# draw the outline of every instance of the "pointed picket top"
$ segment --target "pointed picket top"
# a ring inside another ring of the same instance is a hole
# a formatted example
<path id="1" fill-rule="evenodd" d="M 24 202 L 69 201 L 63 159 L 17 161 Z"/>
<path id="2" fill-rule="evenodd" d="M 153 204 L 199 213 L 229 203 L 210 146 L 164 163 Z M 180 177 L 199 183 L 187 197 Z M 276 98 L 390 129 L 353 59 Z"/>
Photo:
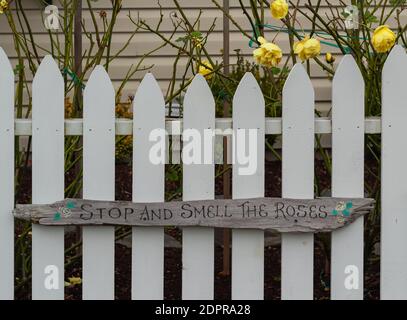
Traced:
<path id="1" fill-rule="evenodd" d="M 142 80 L 135 94 L 133 102 L 133 135 L 136 139 L 133 139 L 133 158 L 139 161 L 133 161 L 133 174 L 135 178 L 146 173 L 151 170 L 152 174 L 157 175 L 157 179 L 161 177 L 161 171 L 157 170 L 156 166 L 152 166 L 150 169 L 146 170 L 146 165 L 139 167 L 142 163 L 147 163 L 149 151 L 152 141 L 149 141 L 149 135 L 155 130 L 165 130 L 165 101 L 160 87 L 152 73 L 147 73 Z M 133 187 L 133 202 L 139 199 L 146 200 L 148 196 L 148 192 L 149 188 L 143 188 L 142 184 L 138 183 L 134 180 Z M 150 199 L 154 199 L 157 195 L 151 195 Z M 150 186 L 155 189 L 155 183 Z"/>
<path id="2" fill-rule="evenodd" d="M 5 52 L 1 46 L 0 49 L 0 69 L 1 71 L 0 76 L 4 76 L 5 75 L 9 76 L 11 75 L 14 77 L 13 69 L 9 60 Z"/>
<path id="3" fill-rule="evenodd" d="M 210 90 L 210 89 L 204 76 L 198 73 L 198 74 L 195 75 L 194 78 L 189 86 L 185 97 L 188 95 L 192 94 L 199 93 L 198 91 L 205 90 Z M 188 92 L 192 91 L 191 92 L 191 93 Z"/>
<path id="4" fill-rule="evenodd" d="M 233 179 L 251 181 L 248 185 L 253 184 L 250 192 L 245 190 L 245 188 L 233 188 L 233 197 L 248 196 L 248 192 L 254 195 L 258 195 L 264 192 L 262 183 L 256 185 L 260 176 L 263 180 L 263 168 L 264 166 L 262 153 L 264 149 L 262 145 L 264 142 L 265 118 L 265 102 L 261 89 L 252 73 L 247 72 L 240 82 L 233 98 L 233 130 L 237 138 L 237 130 L 246 129 L 257 129 L 257 143 L 258 145 L 256 151 L 258 153 L 257 160 L 258 163 L 256 173 L 251 175 L 246 176 L 238 174 L 239 168 L 245 166 L 236 162 L 233 167 Z M 237 146 L 234 144 L 234 150 L 232 150 L 232 157 L 237 155 Z M 246 137 L 250 136 L 248 131 L 245 132 Z"/>
<path id="5" fill-rule="evenodd" d="M 94 189 L 95 183 L 87 180 L 87 176 L 102 178 L 98 173 L 98 166 L 94 165 L 101 154 L 101 141 L 103 141 L 104 160 L 111 158 L 114 153 L 115 127 L 115 91 L 111 81 L 106 71 L 103 66 L 98 65 L 92 72 L 84 90 L 83 102 L 84 154 L 84 166 L 90 164 L 84 171 L 84 196 L 92 197 L 94 193 L 96 197 L 104 197 L 99 194 L 104 192 L 106 197 L 111 197 L 112 192 L 111 190 L 112 186 L 105 184 Z M 109 162 L 103 164 L 107 167 L 112 164 Z M 87 150 L 95 150 L 95 152 L 90 152 Z M 115 177 L 113 171 L 111 176 Z"/>
<path id="6" fill-rule="evenodd" d="M 233 110 L 234 126 L 237 124 L 236 121 L 240 122 L 244 119 L 247 119 L 243 121 L 248 125 L 252 122 L 257 128 L 257 121 L 258 117 L 264 117 L 265 111 L 265 103 L 263 95 L 258 83 L 253 74 L 249 72 L 246 72 L 239 84 L 236 90 L 235 94 L 233 98 Z M 254 122 L 250 120 L 254 120 L 255 124 Z M 240 115 L 237 117 L 235 116 Z"/>
<path id="7" fill-rule="evenodd" d="M 32 87 L 33 111 L 32 110 L 33 125 L 42 126 L 51 125 L 56 131 L 60 126 L 60 121 L 63 122 L 64 114 L 64 80 L 56 62 L 51 55 L 46 55 L 42 61 L 33 79 Z M 42 115 L 45 113 L 50 113 L 49 117 L 58 121 L 58 123 L 49 123 L 49 120 Z"/>
<path id="8" fill-rule="evenodd" d="M 0 99 L 2 108 L 2 115 L 0 118 L 0 126 L 4 124 L 8 128 L 10 127 L 10 123 L 14 115 L 14 73 L 12 67 L 8 58 L 4 51 L 0 46 Z"/>
<path id="9" fill-rule="evenodd" d="M 41 116 L 46 112 L 51 112 L 50 117 L 62 121 L 64 117 L 64 80 L 56 62 L 51 55 L 47 55 L 43 59 L 34 76 L 32 86 L 32 92 L 33 106 L 32 117 L 36 124 L 44 124 L 48 123 L 48 120 Z M 55 124 L 56 129 L 61 123 Z M 54 125 L 52 122 L 50 125 Z"/>
<path id="10" fill-rule="evenodd" d="M 400 115 L 404 116 L 405 110 L 405 97 L 406 95 L 405 84 L 407 68 L 407 55 L 404 48 L 397 44 L 390 53 L 383 67 L 382 76 L 382 124 L 386 125 L 388 118 L 387 116 L 388 112 L 400 112 Z M 394 118 L 394 114 L 390 117 Z"/>
<path id="11" fill-rule="evenodd" d="M 98 65 L 92 72 L 84 90 L 84 118 L 86 118 L 86 125 L 94 127 L 92 129 L 98 128 L 102 130 L 106 129 L 113 130 L 115 113 L 115 90 L 107 72 L 102 65 Z"/>
<path id="12" fill-rule="evenodd" d="M 205 79 L 202 75 L 198 74 L 195 77 L 189 87 L 185 96 L 183 106 L 183 130 L 193 129 L 198 130 L 201 136 L 201 141 L 204 142 L 205 134 L 204 129 L 215 129 L 215 102 L 211 91 Z M 210 198 L 212 197 L 212 190 L 207 186 L 212 184 L 213 173 L 213 161 L 209 165 L 203 160 L 205 156 L 209 156 L 213 159 L 213 144 L 214 138 L 212 138 L 211 155 L 204 154 L 204 143 L 201 144 L 201 158 L 203 165 L 195 163 L 191 164 L 184 164 L 184 189 L 183 198 L 186 200 L 198 200 Z M 193 181 L 200 180 L 200 184 L 195 186 L 188 185 Z M 184 149 L 190 144 L 184 144 Z M 210 190 L 208 194 L 208 189 Z"/>
<path id="13" fill-rule="evenodd" d="M 51 55 L 46 55 L 42 61 L 33 79 L 32 88 L 32 111 L 33 127 L 36 130 L 41 130 L 45 134 L 48 132 L 58 132 L 58 135 L 64 136 L 63 127 L 64 129 L 64 80 L 56 62 Z M 36 140 L 33 132 L 33 141 Z M 35 193 L 33 190 L 33 198 Z"/>
<path id="14" fill-rule="evenodd" d="M 84 95 L 86 95 L 93 91 L 93 92 L 98 94 L 98 95 L 106 97 L 108 95 L 110 96 L 116 94 L 111 81 L 108 74 L 103 66 L 99 65 L 98 64 L 92 72 L 85 87 L 84 91 Z"/>
<path id="15" fill-rule="evenodd" d="M 63 84 L 63 78 L 57 64 L 51 55 L 46 55 L 43 59 L 39 67 L 38 68 L 33 80 L 33 91 L 36 86 L 46 87 L 50 84 L 59 85 Z"/>
<path id="16" fill-rule="evenodd" d="M 83 164 L 84 168 L 83 179 L 83 196 L 94 199 L 110 199 L 114 193 L 114 187 L 105 181 L 114 181 L 114 159 L 115 137 L 115 92 L 109 76 L 103 67 L 99 65 L 95 67 L 90 76 L 85 88 L 83 98 Z M 100 174 L 102 165 L 112 170 L 107 170 L 108 176 Z"/>
<path id="17" fill-rule="evenodd" d="M 165 101 L 163 96 L 162 91 L 157 81 L 152 73 L 146 73 L 139 86 L 135 94 L 133 104 L 134 121 L 135 123 L 134 127 L 141 126 L 148 126 L 150 125 L 143 122 L 147 121 L 154 121 L 156 115 L 161 122 L 163 113 L 165 117 Z"/>
<path id="18" fill-rule="evenodd" d="M 85 88 L 85 92 L 88 91 L 95 86 L 102 92 L 102 90 L 107 90 L 115 92 L 108 74 L 105 69 L 102 65 L 97 65 L 92 72 L 88 80 L 87 84 Z M 98 87 L 101 85 L 103 87 Z"/>
<path id="19" fill-rule="evenodd" d="M 333 79 L 332 100 L 333 105 L 332 114 L 334 130 L 339 126 L 343 128 L 344 124 L 348 129 L 346 130 L 363 129 L 364 120 L 364 80 L 357 64 L 352 55 L 347 54 L 342 59 L 336 71 Z M 353 114 L 350 118 L 349 114 Z"/>
<path id="20" fill-rule="evenodd" d="M 45 138 L 52 133 L 53 137 L 48 137 L 50 142 L 58 155 L 64 147 L 58 144 L 61 140 L 63 143 L 64 129 L 64 81 L 57 64 L 51 55 L 46 55 L 42 61 L 34 77 L 32 85 L 32 115 L 33 137 L 33 164 L 40 166 L 38 170 L 33 171 L 33 180 L 42 180 L 40 176 L 36 176 L 36 172 L 40 172 L 44 163 L 42 159 L 35 163 L 41 156 L 36 154 L 35 148 L 41 149 L 40 145 L 47 139 Z M 44 197 L 46 193 L 41 193 L 40 199 L 49 199 L 53 200 L 60 196 L 60 191 L 55 188 L 53 192 L 49 192 L 48 196 Z M 37 188 L 33 188 L 33 202 L 36 203 L 37 199 Z M 56 176 L 53 184 L 57 185 L 60 182 Z M 63 172 L 57 174 L 63 176 Z M 57 166 L 61 165 L 58 161 Z"/>
<path id="21" fill-rule="evenodd" d="M 333 83 L 342 81 L 347 82 L 359 82 L 363 81 L 363 77 L 362 76 L 359 68 L 353 56 L 349 54 L 346 54 L 342 59 L 338 66 L 333 79 Z M 353 78 L 355 77 L 356 79 Z"/>
<path id="22" fill-rule="evenodd" d="M 303 127 L 307 122 L 302 121 L 301 116 L 303 115 L 309 117 L 314 116 L 314 89 L 311 81 L 305 69 L 301 63 L 297 63 L 292 69 L 287 79 L 283 88 L 283 94 L 282 101 L 283 107 L 282 111 L 283 117 L 283 128 L 292 126 L 294 123 L 298 126 Z M 313 111 L 310 113 L 310 108 Z M 310 122 L 309 125 L 313 125 Z"/>
<path id="23" fill-rule="evenodd" d="M 394 46 L 387 58 L 386 62 L 384 63 L 383 70 L 383 78 L 385 78 L 388 74 L 389 78 L 393 72 L 404 72 L 404 71 L 401 67 L 400 69 L 400 64 L 407 65 L 407 55 L 405 50 L 401 45 L 398 45 Z"/>
<path id="24" fill-rule="evenodd" d="M 285 82 L 283 89 L 283 99 L 291 96 L 292 95 L 296 96 L 296 92 L 301 89 L 301 93 L 304 93 L 308 95 L 302 98 L 306 98 L 313 99 L 314 97 L 314 91 L 312 83 L 304 67 L 301 63 L 296 63 L 290 72 Z"/>
<path id="25" fill-rule="evenodd" d="M 397 112 L 397 110 L 404 115 L 405 105 L 405 91 L 404 84 L 406 79 L 407 63 L 407 55 L 405 50 L 401 45 L 396 45 L 390 53 L 383 67 L 382 74 L 382 124 L 387 124 L 387 112 Z"/>
<path id="26" fill-rule="evenodd" d="M 351 162 L 347 165 L 343 160 L 338 162 L 337 172 L 342 171 L 337 178 L 342 182 L 346 175 L 350 172 L 350 168 L 358 165 L 358 161 L 363 161 L 363 152 L 361 153 L 359 144 L 363 144 L 364 130 L 364 97 L 365 93 L 364 80 L 358 67 L 354 59 L 351 55 L 345 55 L 338 67 L 333 80 L 332 97 L 332 118 L 333 144 L 337 143 L 341 146 L 344 142 L 348 147 L 349 153 L 354 155 Z M 355 196 L 355 188 L 359 181 L 352 184 L 352 187 L 347 186 L 342 189 L 335 184 L 333 186 L 333 192 L 337 191 L 336 196 L 348 197 Z M 343 154 L 336 154 L 337 150 L 333 148 L 333 156 L 341 157 Z M 363 189 L 358 191 L 358 196 L 363 196 Z M 359 173 L 359 168 L 354 169 Z M 350 192 L 353 194 L 346 194 Z"/>
<path id="27" fill-rule="evenodd" d="M 163 195 L 163 191 L 158 185 L 163 182 L 164 164 L 155 164 L 150 161 L 149 157 L 150 151 L 155 142 L 150 140 L 150 135 L 156 130 L 165 130 L 165 101 L 161 90 L 155 78 L 151 73 L 147 73 L 141 82 L 135 94 L 133 102 L 133 197 L 133 201 L 155 201 L 160 200 Z M 150 182 L 140 183 L 140 181 L 146 181 L 151 178 Z"/>
<path id="28" fill-rule="evenodd" d="M 190 128 L 201 129 L 215 128 L 215 102 L 211 91 L 205 78 L 201 74 L 197 74 L 189 86 L 184 99 L 184 106 L 183 111 L 185 124 L 184 129 Z"/>
<path id="29" fill-rule="evenodd" d="M 0 130 L 8 130 L 6 131 L 13 134 L 14 124 L 14 75 L 12 67 L 8 58 L 4 51 L 0 46 L 0 107 L 2 113 L 0 117 Z"/>

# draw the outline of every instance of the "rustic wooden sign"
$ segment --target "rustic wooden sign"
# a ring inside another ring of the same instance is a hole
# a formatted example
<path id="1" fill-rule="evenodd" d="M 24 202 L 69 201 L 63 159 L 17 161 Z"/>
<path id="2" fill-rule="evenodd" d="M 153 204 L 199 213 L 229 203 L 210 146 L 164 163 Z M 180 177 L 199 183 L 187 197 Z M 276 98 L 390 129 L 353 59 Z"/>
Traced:
<path id="1" fill-rule="evenodd" d="M 352 198 L 320 198 L 307 200 L 274 198 L 253 198 L 249 199 L 187 201 L 152 203 L 139 203 L 116 201 L 98 201 L 78 199 L 68 199 L 48 205 L 18 205 L 14 211 L 14 216 L 19 219 L 27 220 L 42 225 L 118 225 L 141 226 L 198 226 L 228 228 L 271 229 L 280 232 L 328 232 L 346 226 L 359 217 L 368 213 L 373 209 L 374 199 Z"/>

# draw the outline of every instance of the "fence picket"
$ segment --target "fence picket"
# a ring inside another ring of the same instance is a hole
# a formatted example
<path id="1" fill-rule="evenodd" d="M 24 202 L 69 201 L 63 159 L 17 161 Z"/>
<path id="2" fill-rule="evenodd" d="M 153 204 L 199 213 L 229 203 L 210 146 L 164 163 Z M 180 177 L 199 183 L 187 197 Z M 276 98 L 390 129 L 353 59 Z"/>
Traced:
<path id="1" fill-rule="evenodd" d="M 48 55 L 42 61 L 33 80 L 32 89 L 32 199 L 33 204 L 52 203 L 64 199 L 64 85 L 61 73 L 52 57 Z M 51 300 L 64 298 L 64 227 L 49 228 L 45 226 L 32 225 L 32 298 L 36 300 L 44 299 Z"/>
<path id="2" fill-rule="evenodd" d="M 115 200 L 115 92 L 108 75 L 102 66 L 97 66 L 93 71 L 84 90 L 84 109 L 83 114 L 84 120 L 83 143 L 83 195 L 84 199 L 101 200 Z M 83 299 L 114 300 L 114 258 L 115 228 L 110 226 L 88 226 L 83 228 Z"/>
<path id="3" fill-rule="evenodd" d="M 363 198 L 364 194 L 364 80 L 354 59 L 351 55 L 345 55 L 337 69 L 333 80 L 332 105 L 332 197 Z M 363 299 L 363 233 L 364 229 L 363 216 L 345 229 L 332 232 L 331 267 L 331 299 Z M 352 289 L 345 287 L 345 280 L 349 275 L 359 280 Z M 350 266 L 353 269 L 347 270 Z"/>
<path id="4" fill-rule="evenodd" d="M 182 299 L 213 299 L 214 295 L 214 232 L 213 228 L 205 228 L 183 228 L 183 250 Z M 215 130 L 215 103 L 210 89 L 204 77 L 197 74 L 189 87 L 184 99 L 184 135 L 187 129 L 195 129 L 200 134 L 201 140 L 201 162 L 204 158 L 204 129 Z M 190 144 L 191 138 L 184 140 L 185 136 L 183 135 L 183 200 L 199 200 L 214 199 L 214 166 L 213 162 L 214 154 L 214 138 L 211 138 L 210 152 L 211 164 L 201 164 L 197 163 L 187 164 L 184 160 L 184 156 L 189 154 L 184 151 Z"/>
<path id="5" fill-rule="evenodd" d="M 0 272 L 1 276 L 0 285 L 0 300 L 12 300 L 14 296 L 14 220 L 11 212 L 14 206 L 14 74 L 10 63 L 3 49 L 0 46 L 0 104 L 2 113 L 0 117 L 0 158 L 0 255 L 2 258 L 0 261 Z"/>
<path id="6" fill-rule="evenodd" d="M 287 198 L 312 199 L 314 182 L 314 90 L 311 82 L 305 70 L 301 64 L 297 63 L 290 72 L 283 89 L 283 99 L 282 124 L 283 128 L 282 139 L 282 197 Z M 299 299 L 304 300 L 313 299 L 313 263 L 314 247 L 313 234 L 282 234 L 281 263 L 281 299 Z"/>
<path id="7" fill-rule="evenodd" d="M 148 138 L 153 130 L 165 130 L 165 102 L 160 87 L 152 74 L 147 72 L 135 95 L 133 110 L 134 114 L 133 137 L 133 202 L 159 202 L 164 201 L 165 183 L 165 167 L 164 163 L 154 164 L 149 157 L 151 148 L 157 142 Z M 142 228 L 134 227 L 132 238 L 132 299 L 163 299 L 164 281 L 164 228 Z"/>
<path id="8" fill-rule="evenodd" d="M 381 299 L 407 299 L 407 252 L 404 247 L 407 242 L 407 204 L 406 200 L 407 188 L 406 184 L 407 178 L 406 164 L 407 160 L 407 149 L 400 143 L 407 134 L 407 128 L 406 124 L 407 114 L 406 102 L 407 98 L 407 91 L 405 87 L 407 70 L 407 56 L 403 47 L 397 45 L 392 50 L 383 68 L 382 79 L 382 159 L 381 182 L 381 203 L 382 207 L 381 216 L 381 295 Z"/>
<path id="9" fill-rule="evenodd" d="M 240 163 L 236 160 L 233 166 L 232 180 L 233 178 L 232 195 L 233 199 L 260 197 L 264 196 L 264 150 L 265 104 L 263 96 L 259 86 L 254 77 L 251 73 L 246 73 L 242 79 L 237 89 L 233 99 L 233 130 L 235 138 L 238 131 L 246 129 L 257 129 L 257 142 L 256 149 L 257 155 L 256 170 L 254 174 L 248 175 L 239 174 L 239 169 L 247 167 L 247 164 Z M 232 299 L 236 300 L 245 299 L 263 299 L 264 295 L 264 232 L 260 230 L 237 230 L 232 231 Z M 247 138 L 248 134 L 246 134 L 246 155 L 247 153 Z M 233 149 L 233 155 L 236 155 L 236 149 Z"/>

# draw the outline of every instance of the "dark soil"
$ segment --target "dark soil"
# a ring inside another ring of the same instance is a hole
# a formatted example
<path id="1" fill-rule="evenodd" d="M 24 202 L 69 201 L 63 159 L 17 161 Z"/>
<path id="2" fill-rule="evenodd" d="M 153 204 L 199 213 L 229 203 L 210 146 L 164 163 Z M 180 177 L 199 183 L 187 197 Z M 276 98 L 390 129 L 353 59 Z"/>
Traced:
<path id="1" fill-rule="evenodd" d="M 329 255 L 324 248 L 330 248 L 330 235 L 316 235 L 315 239 L 314 272 L 314 299 L 329 299 L 330 294 L 329 283 Z M 165 266 L 164 293 L 165 299 L 181 299 L 182 263 L 181 258 L 183 249 L 173 248 L 165 248 Z M 265 280 L 264 287 L 265 299 L 280 299 L 281 251 L 280 245 L 265 247 Z M 116 243 L 116 272 L 115 276 L 116 286 L 115 291 L 116 299 L 131 299 L 131 249 Z M 223 265 L 223 249 L 218 244 L 215 249 L 215 299 L 231 299 L 231 277 L 223 275 L 222 271 Z M 365 299 L 379 299 L 379 260 L 376 256 L 365 262 Z M 132 188 L 132 178 L 131 165 L 125 164 L 116 164 L 116 199 L 121 200 L 131 200 Z M 281 163 L 266 161 L 265 174 L 265 196 L 281 197 Z M 24 172 L 17 198 L 17 203 L 29 203 L 31 196 L 31 172 Z M 330 183 L 330 178 L 321 162 L 316 159 L 316 176 L 322 189 L 329 189 Z M 81 260 L 80 258 L 66 268 L 65 279 L 73 276 L 81 278 Z M 66 286 L 66 299 L 81 299 L 81 285 Z M 181 180 L 167 179 L 166 184 L 166 196 L 178 192 L 181 185 Z M 18 290 L 16 297 L 22 299 L 30 298 L 30 286 L 27 284 Z M 72 232 L 66 235 L 66 249 L 75 243 L 79 233 Z M 176 228 L 167 228 L 166 232 L 178 240 L 182 240 L 182 232 Z M 216 178 L 216 194 L 221 196 L 223 188 L 222 178 Z M 16 227 L 16 234 L 21 233 L 23 226 L 17 222 Z M 70 257 L 79 254 L 81 248 L 66 257 L 68 262 Z M 16 262 L 16 274 L 21 274 L 21 267 Z M 66 178 L 68 184 L 73 176 L 68 174 Z M 373 165 L 369 169 L 377 172 Z M 366 179 L 372 179 L 367 172 Z M 28 239 L 28 251 L 30 248 L 30 239 Z"/>

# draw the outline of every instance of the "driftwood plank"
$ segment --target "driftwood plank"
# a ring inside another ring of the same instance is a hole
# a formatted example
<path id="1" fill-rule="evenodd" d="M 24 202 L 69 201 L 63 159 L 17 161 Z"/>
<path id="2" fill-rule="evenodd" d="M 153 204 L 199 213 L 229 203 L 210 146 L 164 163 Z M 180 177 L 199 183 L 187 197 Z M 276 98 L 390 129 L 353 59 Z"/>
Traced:
<path id="1" fill-rule="evenodd" d="M 358 198 L 320 198 L 307 200 L 274 198 L 254 198 L 250 199 L 186 201 L 154 203 L 139 203 L 116 201 L 99 201 L 79 199 L 68 199 L 48 205 L 18 205 L 14 211 L 14 216 L 19 219 L 27 220 L 37 224 L 46 225 L 120 225 L 143 226 L 198 226 L 228 228 L 259 229 L 269 229 L 281 232 L 328 232 L 345 226 L 371 211 L 374 205 L 374 199 Z"/>

